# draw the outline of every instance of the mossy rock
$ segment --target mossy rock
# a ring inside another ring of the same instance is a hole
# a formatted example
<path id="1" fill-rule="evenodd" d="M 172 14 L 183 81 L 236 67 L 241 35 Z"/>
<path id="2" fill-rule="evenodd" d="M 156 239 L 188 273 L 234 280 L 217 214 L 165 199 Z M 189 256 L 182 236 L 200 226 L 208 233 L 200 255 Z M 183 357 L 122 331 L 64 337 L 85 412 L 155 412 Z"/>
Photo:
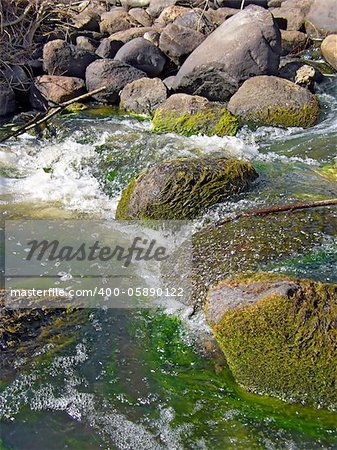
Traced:
<path id="1" fill-rule="evenodd" d="M 123 193 L 116 212 L 116 219 L 127 220 L 139 219 L 143 220 L 152 219 L 164 220 L 173 219 L 179 220 L 196 218 L 205 208 L 224 201 L 248 188 L 249 184 L 256 179 L 258 175 L 252 165 L 246 162 L 221 158 L 181 158 L 160 163 L 142 174 L 130 183 Z"/>
<path id="2" fill-rule="evenodd" d="M 155 131 L 164 132 L 172 132 L 187 136 L 202 134 L 209 136 L 217 135 L 220 136 L 233 136 L 237 133 L 239 124 L 237 118 L 226 109 L 223 105 L 209 101 L 203 97 L 184 94 L 174 94 L 159 108 L 155 112 L 153 119 L 153 126 Z"/>
<path id="3" fill-rule="evenodd" d="M 316 122 L 319 116 L 319 104 L 317 98 L 307 89 L 285 79 L 272 76 L 259 76 L 248 79 L 232 97 L 227 108 L 244 122 L 250 124 L 286 127 L 301 127 L 305 128 L 313 126 Z"/>
<path id="4" fill-rule="evenodd" d="M 211 327 L 236 380 L 248 390 L 271 395 L 290 401 L 294 401 L 326 408 L 337 409 L 337 368 L 336 359 L 337 337 L 337 285 L 294 279 L 282 275 L 256 274 L 236 278 L 222 282 L 209 293 L 206 308 L 210 317 Z"/>

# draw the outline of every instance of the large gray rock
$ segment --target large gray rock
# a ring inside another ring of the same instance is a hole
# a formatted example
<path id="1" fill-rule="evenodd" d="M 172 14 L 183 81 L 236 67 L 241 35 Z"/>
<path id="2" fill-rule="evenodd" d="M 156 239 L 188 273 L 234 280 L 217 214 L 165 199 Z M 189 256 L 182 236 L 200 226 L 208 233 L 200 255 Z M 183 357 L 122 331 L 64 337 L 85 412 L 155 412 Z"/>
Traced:
<path id="1" fill-rule="evenodd" d="M 44 75 L 39 77 L 36 77 L 32 83 L 29 95 L 30 102 L 32 107 L 40 110 L 44 110 L 49 106 L 54 106 L 74 98 L 84 93 L 85 93 L 85 83 L 81 78 L 61 76 Z"/>
<path id="2" fill-rule="evenodd" d="M 114 8 L 114 9 L 101 15 L 100 29 L 101 33 L 106 33 L 111 34 L 128 29 L 135 25 L 134 19 L 126 12 L 124 8 Z"/>
<path id="3" fill-rule="evenodd" d="M 121 108 L 122 108 L 129 112 L 140 114 L 152 115 L 153 111 L 163 104 L 167 98 L 167 89 L 164 83 L 158 78 L 141 78 L 143 79 L 136 80 L 126 85 L 122 91 L 120 96 L 121 100 Z"/>
<path id="4" fill-rule="evenodd" d="M 98 56 L 88 50 L 69 44 L 63 40 L 58 39 L 47 43 L 43 49 L 43 58 L 44 70 L 50 75 L 62 75 L 82 78 L 84 79 L 87 66 L 98 58 Z"/>
<path id="5" fill-rule="evenodd" d="M 148 40 L 141 37 L 132 40 L 127 43 L 116 53 L 115 58 L 117 60 L 122 61 L 146 73 L 150 76 L 158 76 L 162 72 L 166 62 L 166 58 L 161 50 Z"/>
<path id="6" fill-rule="evenodd" d="M 337 34 L 333 34 L 326 37 L 322 43 L 321 48 L 321 52 L 324 58 L 333 68 L 337 70 Z"/>
<path id="7" fill-rule="evenodd" d="M 253 76 L 267 74 L 277 74 L 281 49 L 281 39 L 279 30 L 274 23 L 272 16 L 267 10 L 254 6 L 250 6 L 227 20 L 210 35 L 206 39 L 187 59 L 176 76 L 175 88 L 179 91 L 203 96 L 213 100 L 227 101 L 245 80 Z"/>
<path id="8" fill-rule="evenodd" d="M 0 81 L 0 116 L 5 116 L 15 112 L 16 110 L 16 103 L 15 96 L 14 92 L 10 86 L 5 82 Z"/>
<path id="9" fill-rule="evenodd" d="M 274 17 L 280 25 L 283 28 L 289 31 L 298 31 L 303 29 L 306 15 L 309 11 L 311 4 L 313 0 L 285 0 L 282 4 L 280 8 L 276 8 L 271 11 Z"/>
<path id="10" fill-rule="evenodd" d="M 321 38 L 331 34 L 337 34 L 337 8 L 335 0 L 314 0 L 309 11 L 308 16 L 307 14 L 305 24 L 306 32 L 312 37 L 316 37 Z"/>
<path id="11" fill-rule="evenodd" d="M 205 36 L 201 33 L 192 29 L 181 26 L 174 23 L 168 24 L 160 35 L 159 44 L 160 48 L 175 64 L 179 66 L 183 63 L 187 56 L 191 54 L 204 40 Z"/>
<path id="12" fill-rule="evenodd" d="M 300 127 L 310 127 L 316 122 L 319 114 L 319 105 L 316 98 L 309 90 L 299 86 L 285 79 L 272 76 L 258 76 L 247 80 L 230 100 L 228 104 L 228 109 L 246 123 L 254 123 L 260 125 L 267 125 L 287 127 L 295 126 Z"/>
<path id="13" fill-rule="evenodd" d="M 87 90 L 90 91 L 106 86 L 106 89 L 102 92 L 94 95 L 94 98 L 99 101 L 112 104 L 117 104 L 119 101 L 119 93 L 127 84 L 133 81 L 147 76 L 146 73 L 139 70 L 123 62 L 109 59 L 100 59 L 88 66 L 86 73 L 86 82 Z"/>

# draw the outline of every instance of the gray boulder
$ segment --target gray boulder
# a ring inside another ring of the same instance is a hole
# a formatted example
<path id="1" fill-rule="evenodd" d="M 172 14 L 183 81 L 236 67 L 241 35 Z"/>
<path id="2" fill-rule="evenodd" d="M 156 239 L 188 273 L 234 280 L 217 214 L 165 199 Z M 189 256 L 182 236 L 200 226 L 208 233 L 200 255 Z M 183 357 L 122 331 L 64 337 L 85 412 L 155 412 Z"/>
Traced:
<path id="1" fill-rule="evenodd" d="M 123 62 L 110 59 L 100 59 L 89 65 L 86 71 L 86 82 L 87 90 L 90 91 L 106 86 L 104 91 L 94 95 L 94 98 L 99 101 L 112 104 L 118 104 L 120 91 L 129 83 L 136 80 L 147 76 L 146 73 L 139 70 Z"/>
<path id="2" fill-rule="evenodd" d="M 299 86 L 285 79 L 273 76 L 258 76 L 250 79 L 245 82 L 229 101 L 228 106 L 229 111 L 239 117 L 242 121 L 259 125 L 269 125 L 274 126 L 289 127 L 293 126 L 306 128 L 312 126 L 317 121 L 319 113 L 319 105 L 317 99 L 309 90 Z"/>
<path id="3" fill-rule="evenodd" d="M 204 40 L 205 36 L 201 33 L 192 29 L 181 26 L 174 23 L 167 25 L 161 34 L 159 41 L 159 47 L 176 65 L 180 66 L 185 61 L 186 57 L 192 53 Z"/>
<path id="4" fill-rule="evenodd" d="M 205 40 L 187 59 L 180 69 L 176 77 L 175 89 L 180 92 L 184 92 L 203 96 L 213 100 L 227 101 L 244 81 L 253 76 L 267 74 L 277 74 L 281 50 L 281 39 L 279 29 L 274 23 L 272 16 L 267 10 L 254 6 L 250 6 L 227 20 L 209 36 Z"/>
<path id="5" fill-rule="evenodd" d="M 166 58 L 161 50 L 148 40 L 141 37 L 132 40 L 125 44 L 115 55 L 115 59 L 126 63 L 146 73 L 150 76 L 158 76 L 162 72 L 166 62 Z"/>
<path id="6" fill-rule="evenodd" d="M 101 33 L 107 33 L 110 35 L 114 33 L 128 29 L 135 25 L 134 19 L 126 12 L 124 8 L 114 8 L 114 9 L 101 15 L 100 29 Z"/>
<path id="7" fill-rule="evenodd" d="M 112 59 L 114 58 L 116 54 L 124 44 L 123 42 L 116 40 L 112 40 L 108 38 L 103 38 L 105 39 L 102 39 L 99 46 L 96 51 L 96 56 L 97 54 L 100 58 L 107 59 Z"/>
<path id="8" fill-rule="evenodd" d="M 15 112 L 16 110 L 16 104 L 15 95 L 13 89 L 5 82 L 0 81 L 0 116 L 5 116 Z"/>
<path id="9" fill-rule="evenodd" d="M 126 85 L 120 94 L 121 102 L 120 107 L 129 112 L 140 114 L 152 115 L 153 111 L 163 104 L 167 98 L 167 89 L 164 83 L 158 78 L 141 78 L 143 79 L 136 80 Z"/>
<path id="10" fill-rule="evenodd" d="M 133 8 L 128 11 L 129 15 L 139 24 L 145 27 L 147 27 L 152 26 L 153 22 L 153 18 L 142 8 L 138 7 L 134 8 Z"/>
<path id="11" fill-rule="evenodd" d="M 322 43 L 321 48 L 321 52 L 324 58 L 333 68 L 337 70 L 337 34 L 333 34 L 326 37 Z"/>
<path id="12" fill-rule="evenodd" d="M 99 57 L 86 49 L 69 44 L 63 40 L 58 39 L 47 43 L 43 49 L 43 60 L 44 70 L 50 75 L 62 75 L 82 78 L 84 79 L 87 66 L 97 59 Z"/>
<path id="13" fill-rule="evenodd" d="M 309 11 L 308 15 L 306 17 L 305 26 L 307 34 L 312 37 L 321 38 L 331 34 L 337 34 L 337 8 L 335 0 L 314 0 Z"/>

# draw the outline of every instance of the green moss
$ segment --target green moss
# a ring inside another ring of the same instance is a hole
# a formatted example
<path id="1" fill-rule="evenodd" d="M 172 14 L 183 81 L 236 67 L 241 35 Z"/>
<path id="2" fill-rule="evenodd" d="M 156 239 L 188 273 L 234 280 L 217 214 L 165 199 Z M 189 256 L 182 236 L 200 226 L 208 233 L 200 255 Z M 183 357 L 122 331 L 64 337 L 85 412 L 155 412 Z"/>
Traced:
<path id="1" fill-rule="evenodd" d="M 217 135 L 220 136 L 235 135 L 238 130 L 238 121 L 234 115 L 233 115 L 223 107 L 214 107 L 210 108 L 207 108 L 202 112 L 191 114 L 186 113 L 179 115 L 173 112 L 165 113 L 160 110 L 156 111 L 153 118 L 154 131 L 167 132 L 174 132 L 182 135 L 189 136 L 197 134 L 205 134 L 209 136 Z"/>
<path id="2" fill-rule="evenodd" d="M 307 128 L 315 124 L 319 115 L 319 106 L 318 101 L 312 101 L 310 104 L 306 105 L 299 109 L 276 107 L 269 107 L 246 115 L 245 120 L 261 125 L 268 125 L 286 127 L 298 127 Z"/>
<path id="3" fill-rule="evenodd" d="M 224 354 L 236 380 L 247 389 L 259 393 L 264 393 L 284 399 L 337 409 L 336 385 L 337 381 L 336 353 L 337 337 L 336 319 L 337 313 L 337 286 L 312 282 L 305 280 L 293 280 L 280 275 L 260 274 L 233 279 L 225 284 L 233 287 L 261 282 L 288 280 L 296 282 L 300 287 L 288 297 L 277 294 L 266 295 L 253 304 L 225 311 L 221 321 L 213 327 L 216 338 Z"/>
<path id="4" fill-rule="evenodd" d="M 257 178 L 257 174 L 252 165 L 244 161 L 210 158 L 181 158 L 162 163 L 143 173 L 136 179 L 130 183 L 123 193 L 117 208 L 116 218 L 123 220 L 139 219 L 143 220 L 152 219 L 178 220 L 195 218 L 206 208 L 223 201 L 247 188 L 250 182 Z"/>
<path id="5" fill-rule="evenodd" d="M 328 165 L 324 166 L 319 169 L 315 170 L 315 172 L 324 177 L 328 179 L 333 181 L 337 181 L 337 165 L 335 164 L 333 165 Z"/>

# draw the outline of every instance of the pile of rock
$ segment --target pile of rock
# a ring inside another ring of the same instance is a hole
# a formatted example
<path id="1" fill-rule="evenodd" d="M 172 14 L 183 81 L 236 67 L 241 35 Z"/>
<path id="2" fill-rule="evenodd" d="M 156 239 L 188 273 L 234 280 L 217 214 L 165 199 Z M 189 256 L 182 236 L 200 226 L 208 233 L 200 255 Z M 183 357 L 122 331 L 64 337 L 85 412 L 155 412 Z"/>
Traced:
<path id="1" fill-rule="evenodd" d="M 45 44 L 41 53 L 43 65 L 36 62 L 29 68 L 13 66 L 0 84 L 0 115 L 12 114 L 21 105 L 42 109 L 76 97 L 81 93 L 105 86 L 106 90 L 94 96 L 94 100 L 120 106 L 126 111 L 152 116 L 159 107 L 166 109 L 175 103 L 166 99 L 172 94 L 183 93 L 222 103 L 243 122 L 283 126 L 311 126 L 318 118 L 318 104 L 316 98 L 302 87 L 313 87 L 313 78 L 301 84 L 292 73 L 290 77 L 285 75 L 284 60 L 280 71 L 280 59 L 296 55 L 311 44 L 311 39 L 324 38 L 322 53 L 327 62 L 336 69 L 336 40 L 337 24 L 333 0 L 322 3 L 318 0 L 244 1 L 245 10 L 240 10 L 242 1 L 221 0 L 209 4 L 206 9 L 191 0 L 190 6 L 180 6 L 178 0 L 124 0 L 121 7 L 114 6 L 107 12 L 105 4 L 93 0 L 73 16 L 73 30 L 68 41 L 57 39 L 51 40 Z M 31 82 L 27 74 L 33 70 L 36 76 Z M 194 131 L 207 133 L 201 125 Z M 217 134 L 223 135 L 225 131 L 218 128 Z M 299 70 L 304 63 L 297 59 Z M 188 107 L 181 115 L 188 115 Z M 169 125 L 161 129 L 171 130 Z M 234 134 L 233 127 L 228 134 Z M 55 30 L 55 38 L 59 33 Z"/>

